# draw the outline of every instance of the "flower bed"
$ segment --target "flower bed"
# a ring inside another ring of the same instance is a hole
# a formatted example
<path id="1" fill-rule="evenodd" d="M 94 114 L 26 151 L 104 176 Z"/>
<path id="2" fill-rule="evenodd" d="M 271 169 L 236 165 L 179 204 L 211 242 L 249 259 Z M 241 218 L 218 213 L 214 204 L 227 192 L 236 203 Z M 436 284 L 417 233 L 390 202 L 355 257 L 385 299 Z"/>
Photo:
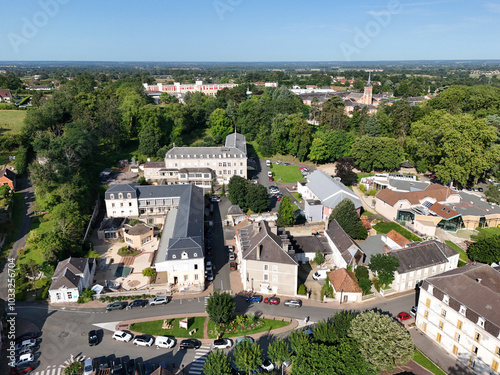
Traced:
<path id="1" fill-rule="evenodd" d="M 216 338 L 219 333 L 224 337 L 235 337 L 258 333 L 286 326 L 290 324 L 290 321 L 286 320 L 279 320 L 258 318 L 251 314 L 247 315 L 238 315 L 230 322 L 217 325 L 213 322 L 209 320 L 208 327 L 208 334 L 209 338 Z"/>

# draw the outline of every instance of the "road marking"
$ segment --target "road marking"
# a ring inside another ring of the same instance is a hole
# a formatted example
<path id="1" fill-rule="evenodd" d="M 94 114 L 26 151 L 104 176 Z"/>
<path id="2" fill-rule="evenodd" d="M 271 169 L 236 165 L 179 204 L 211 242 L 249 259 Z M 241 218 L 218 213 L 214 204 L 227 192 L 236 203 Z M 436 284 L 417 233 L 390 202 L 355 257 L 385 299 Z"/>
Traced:
<path id="1" fill-rule="evenodd" d="M 188 375 L 198 375 L 202 374 L 203 367 L 206 361 L 208 355 L 210 351 L 210 346 L 208 346 L 204 345 L 197 349 L 195 353 L 195 358 L 191 365 Z"/>
<path id="2" fill-rule="evenodd" d="M 209 297 L 203 297 L 205 298 L 204 303 L 205 307 L 207 305 Z"/>
<path id="3" fill-rule="evenodd" d="M 114 332 L 117 324 L 121 322 L 118 321 L 116 322 L 103 323 L 93 324 L 93 325 L 97 327 L 112 331 Z"/>

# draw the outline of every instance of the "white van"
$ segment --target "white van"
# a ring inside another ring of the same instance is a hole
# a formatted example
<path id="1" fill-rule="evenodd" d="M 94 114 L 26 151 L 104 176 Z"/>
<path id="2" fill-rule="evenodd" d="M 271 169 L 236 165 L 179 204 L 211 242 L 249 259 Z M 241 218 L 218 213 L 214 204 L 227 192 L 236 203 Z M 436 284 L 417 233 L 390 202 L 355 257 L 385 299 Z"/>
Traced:
<path id="1" fill-rule="evenodd" d="M 175 343 L 175 339 L 172 338 L 167 336 L 157 336 L 155 340 L 155 344 L 157 347 L 158 348 L 170 348 L 174 347 Z"/>
<path id="2" fill-rule="evenodd" d="M 313 274 L 312 278 L 315 280 L 323 280 L 327 278 L 327 274 L 331 271 L 329 269 L 327 270 L 318 270 Z"/>

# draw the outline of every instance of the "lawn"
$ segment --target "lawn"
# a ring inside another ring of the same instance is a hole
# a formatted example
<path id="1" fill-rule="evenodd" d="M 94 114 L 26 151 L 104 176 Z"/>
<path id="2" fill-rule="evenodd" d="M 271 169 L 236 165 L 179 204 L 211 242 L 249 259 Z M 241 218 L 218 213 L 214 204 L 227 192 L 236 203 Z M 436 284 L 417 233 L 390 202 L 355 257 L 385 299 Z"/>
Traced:
<path id="1" fill-rule="evenodd" d="M 15 110 L 0 110 L 0 134 L 19 134 L 25 117 L 26 117 L 27 111 Z"/>
<path id="2" fill-rule="evenodd" d="M 433 374 L 438 375 L 445 375 L 447 374 L 443 371 L 426 357 L 426 356 L 422 354 L 419 350 L 415 349 L 413 360 L 420 365 L 425 368 L 432 372 Z"/>
<path id="3" fill-rule="evenodd" d="M 476 240 L 480 237 L 489 237 L 493 236 L 500 235 L 500 228 L 498 227 L 492 227 L 490 228 L 484 228 L 478 229 L 478 234 L 471 237 L 472 240 Z"/>
<path id="4" fill-rule="evenodd" d="M 411 241 L 422 241 L 422 239 L 409 231 L 398 224 L 394 222 L 382 222 L 374 225 L 373 227 L 377 232 L 377 234 L 386 234 L 392 230 L 394 230 L 402 235 L 406 238 Z"/>
<path id="5" fill-rule="evenodd" d="M 465 251 L 463 250 L 451 241 L 448 240 L 444 242 L 451 248 L 459 252 L 460 261 L 461 260 L 466 263 L 468 263 L 468 257 Z"/>
<path id="6" fill-rule="evenodd" d="M 159 320 L 135 323 L 130 326 L 131 330 L 142 333 L 152 335 L 165 335 L 183 338 L 203 338 L 204 322 L 205 324 L 206 317 L 203 316 L 199 317 L 188 317 L 188 330 L 179 327 L 179 320 L 185 319 L 183 318 L 168 319 L 168 323 L 172 324 L 174 328 L 166 330 L 162 329 L 163 320 Z M 190 336 L 188 332 L 197 328 L 197 332 Z"/>
<path id="7" fill-rule="evenodd" d="M 271 171 L 273 172 L 273 176 L 276 182 L 283 183 L 294 183 L 298 181 L 303 181 L 306 179 L 302 175 L 299 168 L 296 166 L 289 166 L 273 164 L 271 166 Z"/>
<path id="8" fill-rule="evenodd" d="M 286 320 L 287 321 L 267 319 L 263 319 L 264 321 L 264 325 L 252 330 L 230 333 L 224 333 L 222 337 L 237 337 L 254 334 L 267 331 L 274 329 L 280 328 L 286 326 L 290 324 L 290 321 Z M 209 338 L 215 338 L 218 336 L 215 332 L 215 323 L 209 320 L 207 329 Z"/>
<path id="9" fill-rule="evenodd" d="M 291 193 L 294 198 L 298 201 L 300 201 L 298 202 L 302 201 L 302 197 L 300 193 L 294 192 L 292 193 Z"/>
<path id="10" fill-rule="evenodd" d="M 363 210 L 362 215 L 371 216 L 375 216 L 375 214 L 369 211 L 365 210 Z"/>
<path id="11" fill-rule="evenodd" d="M 358 184 L 360 182 L 362 178 L 376 175 L 372 172 L 368 173 L 357 173 L 357 180 Z"/>

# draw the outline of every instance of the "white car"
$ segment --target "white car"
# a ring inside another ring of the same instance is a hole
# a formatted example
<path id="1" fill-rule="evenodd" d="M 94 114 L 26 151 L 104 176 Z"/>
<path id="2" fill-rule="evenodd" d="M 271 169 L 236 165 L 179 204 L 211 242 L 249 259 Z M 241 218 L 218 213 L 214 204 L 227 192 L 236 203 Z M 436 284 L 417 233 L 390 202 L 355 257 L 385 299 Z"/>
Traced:
<path id="1" fill-rule="evenodd" d="M 26 340 L 16 345 L 15 346 L 15 350 L 18 351 L 24 348 L 28 347 L 32 347 L 36 345 L 36 340 L 34 339 L 29 339 L 31 340 Z"/>
<path id="2" fill-rule="evenodd" d="M 224 338 L 220 338 L 222 339 L 217 339 L 213 341 L 212 347 L 215 349 L 227 349 L 232 347 L 233 345 L 233 341 L 230 339 Z"/>
<path id="3" fill-rule="evenodd" d="M 144 335 L 140 335 L 136 336 L 133 342 L 134 345 L 141 346 L 145 346 L 149 347 L 153 345 L 154 341 L 154 340 L 152 337 Z"/>
<path id="4" fill-rule="evenodd" d="M 331 270 L 317 270 L 312 276 L 313 279 L 316 280 L 323 280 L 327 278 L 327 273 Z"/>
<path id="5" fill-rule="evenodd" d="M 85 360 L 84 365 L 84 375 L 90 375 L 94 372 L 92 360 L 93 359 L 89 358 Z"/>
<path id="6" fill-rule="evenodd" d="M 263 362 L 261 365 L 262 369 L 263 369 L 267 372 L 270 372 L 274 370 L 274 365 L 270 359 L 266 357 L 264 357 Z"/>
<path id="7" fill-rule="evenodd" d="M 236 257 L 234 252 L 229 252 L 229 259 L 230 261 L 234 261 Z"/>
<path id="8" fill-rule="evenodd" d="M 26 363 L 33 362 L 35 358 L 33 354 L 29 353 L 28 354 L 24 354 L 22 355 L 14 362 L 13 367 L 19 366 Z"/>
<path id="9" fill-rule="evenodd" d="M 175 345 L 175 339 L 171 338 L 173 337 L 165 336 L 157 336 L 155 340 L 155 344 L 157 347 L 158 348 L 168 348 L 166 349 L 173 348 Z"/>
<path id="10" fill-rule="evenodd" d="M 270 160 L 266 160 L 266 166 L 270 166 L 271 165 L 271 161 Z"/>
<path id="11" fill-rule="evenodd" d="M 131 341 L 132 337 L 133 337 L 131 334 L 124 331 L 115 331 L 112 337 L 113 339 L 118 341 L 127 342 Z"/>
<path id="12" fill-rule="evenodd" d="M 268 171 L 267 175 L 268 173 L 268 177 L 273 177 L 273 175 L 272 171 Z"/>
<path id="13" fill-rule="evenodd" d="M 154 298 L 149 301 L 149 305 L 156 305 L 167 304 L 168 302 L 168 300 L 166 296 L 159 296 Z"/>

